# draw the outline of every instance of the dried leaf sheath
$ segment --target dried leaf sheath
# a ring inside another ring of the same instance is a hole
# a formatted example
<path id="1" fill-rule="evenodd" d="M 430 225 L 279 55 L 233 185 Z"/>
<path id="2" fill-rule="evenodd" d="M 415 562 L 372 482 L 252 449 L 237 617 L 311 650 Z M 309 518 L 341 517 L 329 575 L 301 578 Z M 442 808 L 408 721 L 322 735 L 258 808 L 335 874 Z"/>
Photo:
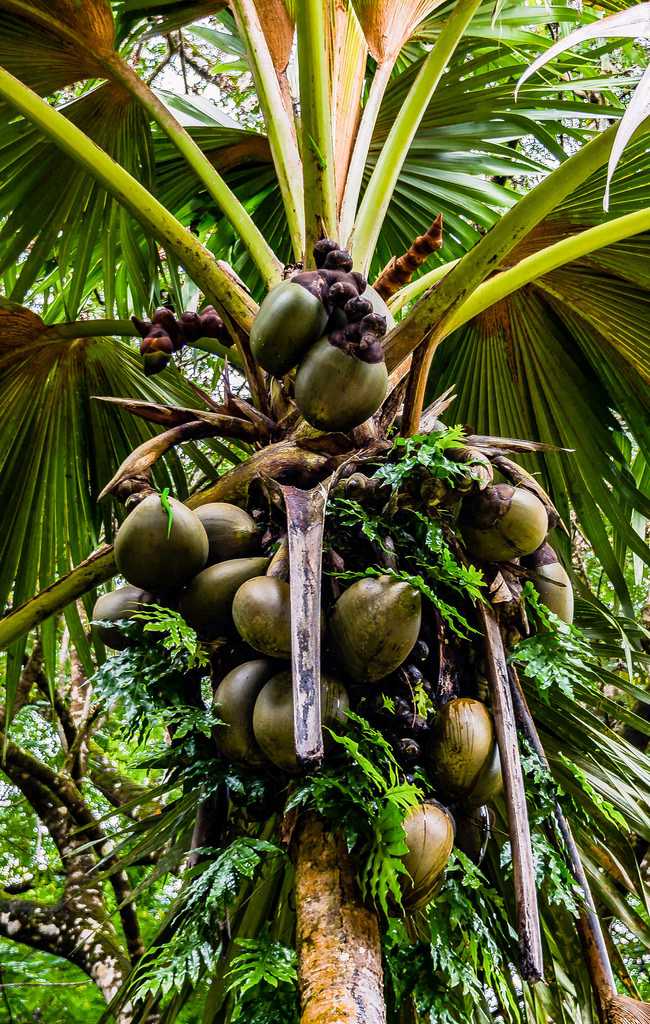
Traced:
<path id="1" fill-rule="evenodd" d="M 294 700 L 294 731 L 298 761 L 305 766 L 318 764 L 323 758 L 323 740 L 321 722 L 320 668 L 320 640 L 322 545 L 328 485 L 323 483 L 307 491 L 288 485 L 281 488 L 286 506 L 290 569 L 292 651 L 292 669 Z"/>
<path id="2" fill-rule="evenodd" d="M 512 853 L 521 972 L 524 979 L 532 983 L 543 979 L 543 962 L 540 925 L 535 880 L 535 873 L 523 777 L 519 753 L 517 734 L 504 647 L 499 624 L 491 606 L 480 604 L 479 609 L 483 624 L 485 639 L 486 666 L 492 697 L 494 718 L 505 788 Z"/>

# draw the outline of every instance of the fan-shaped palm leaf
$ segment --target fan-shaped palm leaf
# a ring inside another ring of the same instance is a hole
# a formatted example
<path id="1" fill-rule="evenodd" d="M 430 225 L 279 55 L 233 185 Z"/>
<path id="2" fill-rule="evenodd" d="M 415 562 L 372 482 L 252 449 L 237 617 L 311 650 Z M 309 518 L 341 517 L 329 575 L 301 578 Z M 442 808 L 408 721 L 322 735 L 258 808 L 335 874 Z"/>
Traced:
<path id="1" fill-rule="evenodd" d="M 581 26 L 556 43 L 536 59 L 520 78 L 519 85 L 563 52 L 585 41 L 605 37 L 629 37 L 635 39 L 650 37 L 650 3 L 639 3 L 626 10 L 610 15 L 591 24 Z M 650 113 L 650 70 L 647 69 L 634 94 L 620 126 L 609 160 L 607 183 L 604 198 L 604 209 L 608 208 L 609 192 L 611 180 L 625 147 L 638 127 L 644 122 Z"/>
<path id="2" fill-rule="evenodd" d="M 84 79 L 98 78 L 104 76 L 102 58 L 113 50 L 114 30 L 111 7 L 108 0 L 90 0 L 80 5 L 73 0 L 0 0 L 0 64 L 41 94 L 47 94 Z"/>
<path id="3" fill-rule="evenodd" d="M 41 275 L 55 265 L 66 318 L 74 319 L 89 289 L 98 285 L 103 289 L 106 312 L 110 316 L 116 305 L 122 317 L 150 306 L 156 273 L 156 248 L 137 223 L 86 171 L 46 140 L 34 126 L 19 118 L 4 127 L 0 141 L 2 184 L 0 188 L 0 216 L 6 218 L 0 233 L 0 274 L 16 265 L 12 297 L 18 302 L 29 296 Z M 135 101 L 120 87 L 107 83 L 63 107 L 68 118 L 146 186 L 152 185 L 151 139 L 147 117 Z"/>
<path id="4" fill-rule="evenodd" d="M 126 418 L 104 403 L 90 401 L 93 395 L 114 395 L 196 407 L 197 397 L 172 368 L 152 379 L 143 376 L 139 359 L 129 344 L 104 337 L 61 337 L 54 326 L 47 327 L 36 314 L 4 299 L 0 307 L 0 390 L 3 396 L 4 427 L 0 434 L 0 463 L 5 499 L 0 510 L 0 605 L 17 605 L 88 556 L 98 543 L 101 534 L 109 538 L 113 531 L 112 509 L 96 504 L 98 494 L 128 453 L 155 433 L 155 429 L 141 419 Z M 187 494 L 185 471 L 177 455 L 172 454 L 154 470 L 157 482 L 182 496 Z M 84 652 L 83 635 L 74 604 L 65 611 L 72 632 Z M 9 694 L 16 677 L 24 644 L 14 645 L 8 678 Z M 52 665 L 55 621 L 43 625 L 46 654 Z"/>
<path id="5" fill-rule="evenodd" d="M 605 525 L 608 520 L 632 550 L 647 561 L 647 547 L 632 528 L 626 502 L 648 514 L 648 493 L 644 498 L 626 464 L 616 437 L 624 430 L 629 431 L 647 458 L 650 447 L 648 389 L 650 354 L 645 326 L 648 297 L 650 235 L 640 235 L 624 243 L 606 248 L 544 276 L 481 314 L 443 343 L 433 363 L 429 386 L 437 392 L 453 382 L 460 393 L 456 414 L 480 431 L 529 437 L 576 449 L 571 455 L 542 454 L 529 457 L 529 467 L 539 471 L 566 522 L 573 507 L 580 526 L 604 566 L 626 608 L 630 609 L 626 583 Z M 600 203 L 606 173 L 604 169 L 592 177 L 544 221 L 508 259 L 509 263 L 549 242 L 603 218 Z M 612 194 L 612 214 L 623 214 L 649 186 L 650 166 L 644 141 L 630 149 Z"/>
<path id="6" fill-rule="evenodd" d="M 571 94 L 575 91 L 607 90 L 617 82 L 596 78 L 528 87 L 514 103 L 513 85 L 528 57 L 504 48 L 512 32 L 517 48 L 521 45 L 518 35 L 525 15 L 518 5 L 504 10 L 504 26 L 500 43 L 489 42 L 477 57 L 470 57 L 464 44 L 452 61 L 421 124 L 399 178 L 379 240 L 372 268 L 378 272 L 394 253 L 404 251 L 440 211 L 445 215 L 446 235 L 440 261 L 459 256 L 477 242 L 480 230 L 488 228 L 519 198 L 516 188 L 493 181 L 491 175 L 506 182 L 544 173 L 544 163 L 519 150 L 518 141 L 532 135 L 554 160 L 567 158 L 558 138 L 564 133 L 563 117 L 590 120 L 604 108 Z M 287 234 L 272 166 L 250 165 L 224 172 L 230 186 L 249 207 L 258 226 L 282 258 L 290 258 Z M 154 144 L 162 197 L 178 215 L 192 210 L 207 231 L 214 222 L 207 201 L 170 146 L 162 139 Z M 387 92 L 379 116 L 365 174 L 367 179 L 375 164 L 378 153 L 417 70 L 417 65 L 396 77 Z M 193 136 L 219 166 L 226 166 L 229 150 L 217 151 L 226 144 L 217 110 L 202 118 L 206 132 L 187 124 Z M 231 249 L 229 258 L 247 282 L 255 280 L 250 262 L 234 234 L 222 223 L 218 229 L 219 243 Z M 548 24 L 562 16 L 563 9 L 529 9 L 531 26 Z M 244 159 L 249 159 L 256 149 L 265 164 L 262 140 L 249 136 Z M 535 53 L 546 45 L 541 34 L 530 32 L 528 46 Z M 607 109 L 611 116 L 620 116 L 622 108 L 612 105 Z M 572 24 L 576 12 L 569 10 L 566 16 Z M 207 132 L 210 114 L 215 133 Z"/>

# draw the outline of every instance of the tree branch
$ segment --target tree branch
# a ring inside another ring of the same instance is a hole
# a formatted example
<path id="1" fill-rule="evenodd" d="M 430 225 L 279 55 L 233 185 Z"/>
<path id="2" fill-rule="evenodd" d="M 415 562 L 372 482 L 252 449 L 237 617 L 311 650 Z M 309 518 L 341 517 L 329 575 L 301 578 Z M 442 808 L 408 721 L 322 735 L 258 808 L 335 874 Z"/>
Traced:
<path id="1" fill-rule="evenodd" d="M 23 705 L 28 702 L 30 691 L 35 683 L 41 690 L 43 684 L 47 693 L 47 680 L 43 671 L 43 655 L 41 641 L 37 640 L 27 661 L 20 675 L 13 704 L 13 715 L 15 716 Z M 0 708 L 0 729 L 4 728 L 6 720 L 6 709 L 3 704 Z"/>
<path id="2" fill-rule="evenodd" d="M 109 919 L 98 920 L 90 918 L 85 904 L 74 907 L 68 903 L 49 904 L 31 900 L 0 898 L 0 935 L 38 950 L 64 958 L 81 969 L 95 982 L 107 1002 L 113 998 L 129 970 L 129 963 L 120 946 Z"/>
<path id="3" fill-rule="evenodd" d="M 115 868 L 115 862 L 111 856 L 112 845 L 91 812 L 75 782 L 71 777 L 50 767 L 8 739 L 6 745 L 6 759 L 3 770 L 13 784 L 21 790 L 47 828 L 58 850 L 66 875 L 66 893 L 71 897 L 78 891 L 78 901 L 86 903 L 97 899 L 103 905 L 101 882 L 92 887 L 87 880 L 97 866 L 97 853 L 102 856 L 106 869 Z M 143 951 L 136 911 L 131 899 L 130 883 L 125 871 L 116 869 L 109 877 L 116 899 L 129 953 L 133 962 L 139 958 Z"/>
<path id="4" fill-rule="evenodd" d="M 107 757 L 91 742 L 90 749 L 89 777 L 92 783 L 113 806 L 131 820 L 136 821 L 160 811 L 159 804 L 150 797 L 150 788 L 120 773 Z"/>

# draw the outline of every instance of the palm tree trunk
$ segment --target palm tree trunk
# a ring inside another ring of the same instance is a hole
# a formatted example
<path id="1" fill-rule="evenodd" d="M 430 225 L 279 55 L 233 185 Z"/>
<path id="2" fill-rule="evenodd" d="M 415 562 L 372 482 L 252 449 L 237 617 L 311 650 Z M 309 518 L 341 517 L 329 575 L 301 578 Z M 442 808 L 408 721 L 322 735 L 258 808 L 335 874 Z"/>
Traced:
<path id="1" fill-rule="evenodd" d="M 353 870 L 342 836 L 329 833 L 320 819 L 310 814 L 301 826 L 296 842 L 296 884 L 297 937 L 302 1024 L 385 1024 L 386 1018 L 379 928 L 376 914 L 363 905 Z"/>

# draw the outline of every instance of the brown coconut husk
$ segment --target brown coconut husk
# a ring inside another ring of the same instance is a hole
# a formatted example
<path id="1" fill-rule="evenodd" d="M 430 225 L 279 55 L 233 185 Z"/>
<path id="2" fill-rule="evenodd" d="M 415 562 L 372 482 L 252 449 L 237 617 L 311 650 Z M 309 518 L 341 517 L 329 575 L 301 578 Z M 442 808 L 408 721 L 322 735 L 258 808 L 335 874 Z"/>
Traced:
<path id="1" fill-rule="evenodd" d="M 650 1024 L 650 1003 L 644 1002 L 624 996 L 615 995 L 609 1002 L 606 1008 L 606 1016 L 607 1024 Z"/>

